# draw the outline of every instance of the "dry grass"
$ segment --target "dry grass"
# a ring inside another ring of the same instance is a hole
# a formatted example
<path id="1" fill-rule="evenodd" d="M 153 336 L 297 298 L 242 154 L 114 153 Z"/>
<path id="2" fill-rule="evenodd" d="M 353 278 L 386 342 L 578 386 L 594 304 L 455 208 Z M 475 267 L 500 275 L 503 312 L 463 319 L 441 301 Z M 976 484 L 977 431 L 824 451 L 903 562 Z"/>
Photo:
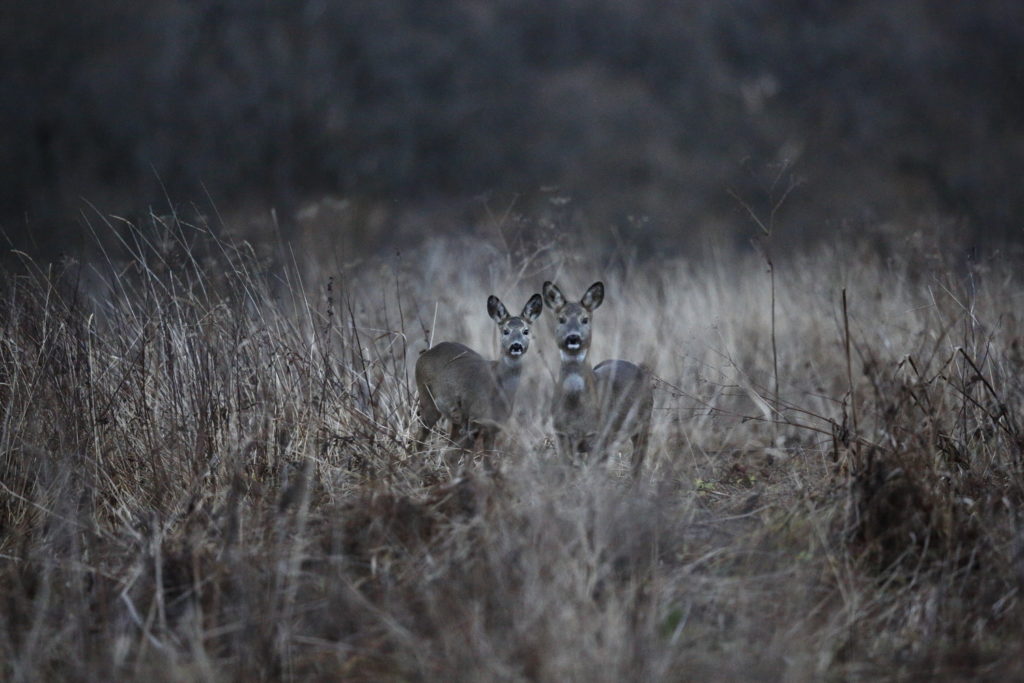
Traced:
<path id="1" fill-rule="evenodd" d="M 638 261 L 570 251 L 558 238 L 543 244 L 437 239 L 416 251 L 346 266 L 311 253 L 279 265 L 245 243 L 218 239 L 205 229 L 156 219 L 146 230 L 117 227 L 122 243 L 94 263 L 45 266 L 27 259 L 4 275 L 0 348 L 0 677 L 7 679 L 231 679 L 650 680 L 993 677 L 1022 675 L 1024 540 L 1021 530 L 1024 338 L 1019 313 L 1024 290 L 1009 259 L 955 268 L 921 244 L 900 246 L 887 259 L 852 244 L 776 261 L 779 404 L 774 405 L 771 321 L 765 266 L 754 256 L 724 254 L 707 262 Z M 572 468 L 558 461 L 547 438 L 544 403 L 556 362 L 546 319 L 538 324 L 515 422 L 491 468 L 442 444 L 421 455 L 409 449 L 416 417 L 410 365 L 429 339 L 455 339 L 493 354 L 493 326 L 483 309 L 489 292 L 517 307 L 548 278 L 575 292 L 599 277 L 607 281 L 607 301 L 596 315 L 595 360 L 617 355 L 650 364 L 659 378 L 652 450 L 641 482 L 632 485 L 625 454 L 603 468 Z"/>

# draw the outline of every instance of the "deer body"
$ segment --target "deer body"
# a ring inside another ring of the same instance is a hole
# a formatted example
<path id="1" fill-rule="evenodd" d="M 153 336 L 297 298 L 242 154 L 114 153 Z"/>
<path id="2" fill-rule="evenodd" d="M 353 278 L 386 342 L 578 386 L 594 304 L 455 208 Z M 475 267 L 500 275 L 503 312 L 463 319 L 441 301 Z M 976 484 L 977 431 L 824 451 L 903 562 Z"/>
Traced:
<path id="1" fill-rule="evenodd" d="M 633 446 L 632 464 L 634 476 L 638 475 L 642 467 L 648 446 L 650 427 L 653 411 L 653 387 L 650 372 L 645 368 L 624 360 L 606 360 L 596 366 L 594 372 L 597 381 L 602 431 L 602 442 L 609 446 L 617 438 L 629 437 Z"/>
<path id="2" fill-rule="evenodd" d="M 417 441 L 424 445 L 432 428 L 442 416 L 451 421 L 450 440 L 462 447 L 470 447 L 478 435 L 482 437 L 484 450 L 491 450 L 498 431 L 510 416 L 522 369 L 522 359 L 529 347 L 529 324 L 541 314 L 542 306 L 540 296 L 535 294 L 527 303 L 520 316 L 512 317 L 496 296 L 488 298 L 488 312 L 502 332 L 502 355 L 497 361 L 485 360 L 479 353 L 462 344 L 454 342 L 441 342 L 423 353 L 417 360 L 415 374 L 419 398 L 421 425 Z"/>
<path id="3" fill-rule="evenodd" d="M 618 438 L 629 437 L 633 445 L 633 473 L 639 474 L 647 449 L 653 404 L 653 391 L 650 374 L 645 368 L 623 360 L 606 360 L 593 369 L 587 358 L 591 340 L 591 313 L 603 302 L 604 286 L 600 281 L 590 287 L 579 302 L 569 302 L 554 283 L 546 282 L 543 289 L 544 301 L 554 312 L 557 318 L 555 334 L 561 357 L 560 371 L 554 394 L 553 419 L 559 449 L 563 454 L 574 458 L 594 453 L 601 459 Z"/>

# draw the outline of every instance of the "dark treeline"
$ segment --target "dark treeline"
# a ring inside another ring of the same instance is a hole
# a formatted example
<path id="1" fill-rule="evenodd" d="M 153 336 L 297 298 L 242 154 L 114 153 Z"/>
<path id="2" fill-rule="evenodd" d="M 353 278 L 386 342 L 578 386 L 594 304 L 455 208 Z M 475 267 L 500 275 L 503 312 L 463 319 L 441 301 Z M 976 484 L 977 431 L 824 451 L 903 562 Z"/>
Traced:
<path id="1" fill-rule="evenodd" d="M 0 5 L 0 226 L 8 233 L 79 230 L 74 217 L 87 198 L 103 211 L 131 213 L 155 203 L 207 201 L 207 193 L 219 207 L 274 206 L 287 221 L 303 202 L 327 195 L 369 203 L 463 207 L 495 196 L 545 199 L 541 188 L 559 187 L 597 225 L 627 224 L 627 216 L 643 216 L 651 238 L 725 228 L 744 234 L 751 228 L 740 200 L 762 215 L 796 178 L 803 183 L 777 216 L 792 235 L 813 237 L 842 226 L 906 225 L 941 219 L 984 241 L 1020 238 L 1024 171 L 1024 4 L 1011 0 L 948 3 L 935 0 L 779 0 L 682 1 L 646 0 L 376 0 L 337 2 L 65 0 L 55 3 L 6 2 Z"/>

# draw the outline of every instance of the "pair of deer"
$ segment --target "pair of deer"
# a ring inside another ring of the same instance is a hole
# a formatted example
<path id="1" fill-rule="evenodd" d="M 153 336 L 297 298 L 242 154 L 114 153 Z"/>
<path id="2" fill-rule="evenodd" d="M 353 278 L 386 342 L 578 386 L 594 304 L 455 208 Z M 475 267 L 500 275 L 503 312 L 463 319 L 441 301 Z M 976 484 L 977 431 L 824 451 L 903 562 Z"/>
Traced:
<path id="1" fill-rule="evenodd" d="M 556 315 L 555 335 L 561 358 L 560 372 L 554 388 L 553 421 L 560 454 L 573 459 L 593 454 L 601 459 L 618 438 L 630 438 L 633 445 L 632 465 L 634 477 L 640 472 L 647 449 L 653 405 L 653 388 L 648 370 L 624 360 L 607 360 L 592 368 L 587 358 L 592 336 L 592 314 L 605 298 L 603 282 L 594 283 L 578 302 L 569 302 L 554 283 L 544 282 L 543 295 L 533 294 L 519 316 L 511 316 L 497 296 L 488 297 L 488 313 L 498 326 L 502 336 L 502 358 L 490 362 L 463 344 L 442 341 L 422 354 L 416 362 L 416 378 L 422 423 L 418 439 L 422 445 L 441 416 L 451 420 L 450 440 L 465 448 L 482 438 L 484 451 L 492 449 L 497 433 L 510 416 L 521 373 L 522 359 L 530 345 L 530 324 L 540 317 L 545 303 Z"/>

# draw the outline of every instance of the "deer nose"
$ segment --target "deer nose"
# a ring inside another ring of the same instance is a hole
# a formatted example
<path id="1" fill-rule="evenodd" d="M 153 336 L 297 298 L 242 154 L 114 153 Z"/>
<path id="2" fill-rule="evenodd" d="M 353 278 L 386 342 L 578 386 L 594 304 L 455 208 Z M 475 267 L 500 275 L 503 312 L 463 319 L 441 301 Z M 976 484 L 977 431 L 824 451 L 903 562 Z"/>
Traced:
<path id="1" fill-rule="evenodd" d="M 521 343 L 515 342 L 509 346 L 509 352 L 513 355 L 519 355 L 523 353 L 525 349 Z"/>
<path id="2" fill-rule="evenodd" d="M 572 348 L 579 348 L 582 340 L 580 335 L 574 333 L 566 336 L 565 341 L 567 347 Z"/>

